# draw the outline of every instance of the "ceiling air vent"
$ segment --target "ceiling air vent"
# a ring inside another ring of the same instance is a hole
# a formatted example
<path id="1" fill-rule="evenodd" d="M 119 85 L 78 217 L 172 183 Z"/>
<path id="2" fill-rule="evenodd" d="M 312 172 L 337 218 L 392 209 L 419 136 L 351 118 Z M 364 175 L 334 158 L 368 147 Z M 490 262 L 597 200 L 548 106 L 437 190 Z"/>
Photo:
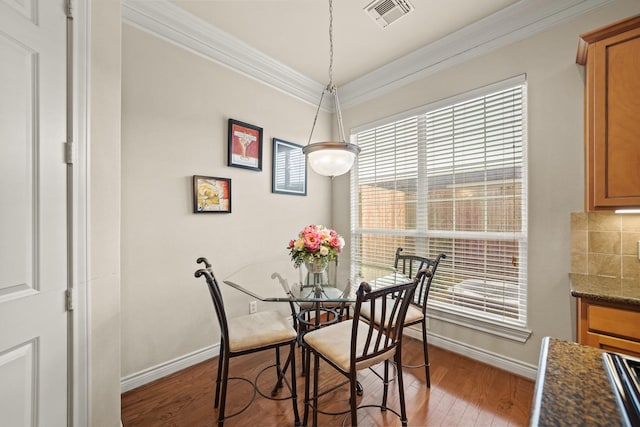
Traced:
<path id="1" fill-rule="evenodd" d="M 408 13 L 414 10 L 414 7 L 406 0 L 375 0 L 363 9 L 383 28 L 385 28 L 389 25 Z"/>

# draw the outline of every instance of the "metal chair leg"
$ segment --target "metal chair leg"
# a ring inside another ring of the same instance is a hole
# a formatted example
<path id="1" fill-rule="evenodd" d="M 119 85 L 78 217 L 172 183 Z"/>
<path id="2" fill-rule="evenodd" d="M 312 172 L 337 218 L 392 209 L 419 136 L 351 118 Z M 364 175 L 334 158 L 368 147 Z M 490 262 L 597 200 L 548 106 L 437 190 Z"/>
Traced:
<path id="1" fill-rule="evenodd" d="M 357 379 L 357 373 L 355 372 L 350 375 L 350 406 L 351 426 L 357 426 L 357 414 L 356 389 L 358 384 Z"/>
<path id="2" fill-rule="evenodd" d="M 423 348 L 424 354 L 425 373 L 426 377 L 426 384 L 427 388 L 430 388 L 430 367 L 428 351 L 428 346 L 426 328 L 426 321 L 427 320 L 423 319 L 422 324 L 422 334 L 424 349 Z"/>
<path id="3" fill-rule="evenodd" d="M 301 351 L 301 359 L 303 362 L 301 368 L 301 374 L 304 376 L 306 373 L 306 364 L 304 363 L 305 357 L 305 355 L 307 351 L 305 348 L 304 344 L 302 342 L 302 338 L 306 332 L 308 330 L 307 329 L 306 325 L 302 322 L 298 322 L 298 329 L 299 327 L 298 336 L 299 334 L 301 345 L 300 343 Z M 308 320 L 309 313 L 307 312 L 303 315 L 305 320 Z"/>
<path id="4" fill-rule="evenodd" d="M 396 358 L 398 387 L 400 404 L 401 420 L 402 426 L 406 427 L 408 423 L 405 400 L 404 386 L 401 360 L 400 356 Z"/>
<path id="5" fill-rule="evenodd" d="M 275 367 L 277 377 L 276 375 L 277 380 L 273 390 L 272 391 L 272 395 L 277 394 L 277 392 L 282 386 L 282 380 L 283 376 L 289 362 L 288 359 L 285 365 L 284 369 L 281 368 L 280 347 L 275 347 L 276 357 Z"/>
<path id="6" fill-rule="evenodd" d="M 229 358 L 227 354 L 225 354 L 223 362 L 223 369 L 221 389 L 220 403 L 218 413 L 218 426 L 223 427 L 224 423 L 224 417 L 226 402 L 226 395 L 228 382 L 229 366 Z"/>
<path id="7" fill-rule="evenodd" d="M 292 402 L 294 414 L 295 425 L 298 426 L 300 425 L 300 418 L 298 409 L 297 396 L 297 386 L 295 365 L 296 353 L 296 344 L 294 341 L 290 346 L 289 358 L 284 368 L 283 372 L 286 372 L 286 366 L 290 360 L 291 368 L 291 384 Z"/>
<path id="8" fill-rule="evenodd" d="M 276 354 L 276 365 L 275 363 L 277 379 L 271 392 L 271 396 L 276 396 L 281 388 L 283 387 L 282 381 L 285 375 L 291 361 L 290 357 L 286 359 L 284 366 L 280 367 L 280 358 L 279 347 L 275 348 Z"/>
<path id="9" fill-rule="evenodd" d="M 219 358 L 218 362 L 218 366 L 216 382 L 216 387 L 214 404 L 214 408 L 218 408 L 220 400 L 220 390 L 221 378 L 223 368 L 224 350 L 224 343 L 225 342 L 221 341 Z"/>
<path id="10" fill-rule="evenodd" d="M 387 403 L 388 390 L 389 378 L 389 360 L 385 360 L 384 363 L 384 369 L 383 390 L 383 397 L 381 407 L 381 411 L 386 411 Z"/>
<path id="11" fill-rule="evenodd" d="M 314 427 L 318 426 L 318 393 L 319 373 L 319 369 L 320 359 L 318 355 L 314 353 L 314 381 L 313 388 L 314 386 L 313 395 L 313 425 Z"/>
<path id="12" fill-rule="evenodd" d="M 310 381 L 311 377 L 310 372 L 310 351 L 307 350 L 303 353 L 304 357 L 304 362 L 303 360 L 305 375 L 305 384 L 304 407 L 303 421 L 302 423 L 303 427 L 308 425 L 309 408 L 310 402 L 309 403 L 310 396 Z"/>

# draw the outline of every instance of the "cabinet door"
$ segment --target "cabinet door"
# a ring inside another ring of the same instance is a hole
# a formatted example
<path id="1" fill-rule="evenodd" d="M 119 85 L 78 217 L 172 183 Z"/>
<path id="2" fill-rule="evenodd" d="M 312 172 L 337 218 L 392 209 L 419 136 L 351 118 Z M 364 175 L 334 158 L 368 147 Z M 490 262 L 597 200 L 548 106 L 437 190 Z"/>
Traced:
<path id="1" fill-rule="evenodd" d="M 589 149 L 594 157 L 592 183 L 593 207 L 640 206 L 640 119 L 640 41 L 640 27 L 597 42 L 589 47 L 589 75 L 592 79 L 587 97 L 593 104 L 593 110 L 589 112 Z"/>
<path id="2" fill-rule="evenodd" d="M 636 306 L 629 306 L 618 304 L 595 302 L 578 297 L 577 302 L 578 328 L 577 335 L 579 344 L 587 345 L 609 351 L 627 354 L 636 357 L 640 357 L 640 331 L 637 327 L 640 323 L 640 309 Z"/>

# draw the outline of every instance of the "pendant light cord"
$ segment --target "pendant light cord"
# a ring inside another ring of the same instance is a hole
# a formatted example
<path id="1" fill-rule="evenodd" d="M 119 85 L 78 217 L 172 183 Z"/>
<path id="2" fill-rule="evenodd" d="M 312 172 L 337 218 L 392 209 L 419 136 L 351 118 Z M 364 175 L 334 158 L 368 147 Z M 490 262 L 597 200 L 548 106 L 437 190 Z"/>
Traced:
<path id="1" fill-rule="evenodd" d="M 325 92 L 330 93 L 334 99 L 334 104 L 338 127 L 339 132 L 342 142 L 346 142 L 341 111 L 338 98 L 337 89 L 333 82 L 333 58 L 334 54 L 333 37 L 333 0 L 329 0 L 329 57 L 329 82 L 327 86 L 323 91 L 318 105 L 309 137 L 308 144 L 310 144 L 317 121 L 319 113 L 323 100 Z"/>
<path id="2" fill-rule="evenodd" d="M 329 34 L 330 50 L 329 73 L 329 84 L 327 89 L 334 96 L 334 104 L 340 137 L 342 142 L 346 142 L 342 119 L 341 109 L 339 103 L 337 89 L 333 82 L 333 60 L 334 56 L 333 33 L 333 0 L 329 0 Z"/>
<path id="3" fill-rule="evenodd" d="M 333 44 L 333 0 L 329 0 L 329 37 L 330 47 L 329 52 L 330 56 L 329 67 L 329 83 L 327 88 L 330 92 L 334 88 L 333 81 L 333 57 L 334 53 Z"/>

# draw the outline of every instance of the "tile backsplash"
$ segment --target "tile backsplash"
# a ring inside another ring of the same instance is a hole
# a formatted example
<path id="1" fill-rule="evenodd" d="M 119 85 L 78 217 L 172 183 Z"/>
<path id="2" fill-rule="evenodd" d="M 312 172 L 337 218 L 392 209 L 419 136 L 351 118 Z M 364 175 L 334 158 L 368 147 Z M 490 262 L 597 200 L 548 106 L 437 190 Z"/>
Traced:
<path id="1" fill-rule="evenodd" d="M 638 260 L 638 242 L 640 238 L 640 215 L 634 214 L 616 214 L 612 212 L 579 212 L 571 214 L 571 272 L 575 273 L 630 278 L 640 278 L 640 260 Z"/>

